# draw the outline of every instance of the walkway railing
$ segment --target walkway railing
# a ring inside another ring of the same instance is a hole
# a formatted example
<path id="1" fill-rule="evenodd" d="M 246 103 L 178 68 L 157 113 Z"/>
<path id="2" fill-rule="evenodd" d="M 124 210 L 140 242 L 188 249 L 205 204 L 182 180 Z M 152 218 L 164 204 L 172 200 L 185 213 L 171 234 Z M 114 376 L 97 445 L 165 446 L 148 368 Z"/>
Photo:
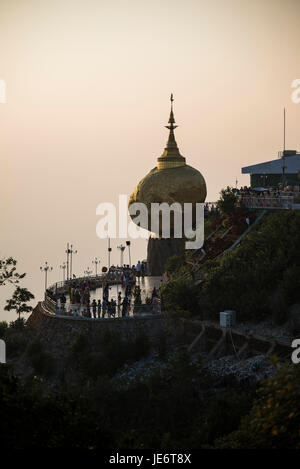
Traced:
<path id="1" fill-rule="evenodd" d="M 106 310 L 104 314 L 102 309 L 98 317 L 97 309 L 95 317 L 91 306 L 88 314 L 87 307 L 80 304 L 70 304 L 71 308 L 67 308 L 61 305 L 59 301 L 56 302 L 45 294 L 45 298 L 43 303 L 46 310 L 55 315 L 63 317 L 71 317 L 81 319 L 110 319 L 127 317 L 137 317 L 150 316 L 163 313 L 161 302 L 159 298 L 152 304 L 139 304 L 135 305 L 134 302 L 131 302 L 124 317 L 122 313 L 122 304 L 119 308 L 116 304 L 115 313 Z"/>
<path id="2" fill-rule="evenodd" d="M 249 232 L 253 230 L 253 229 L 262 219 L 267 213 L 267 211 L 265 210 L 263 210 L 254 222 L 246 229 L 232 245 L 225 251 L 223 252 L 227 252 L 232 250 L 239 245 L 242 240 Z"/>
<path id="3" fill-rule="evenodd" d="M 236 241 L 232 243 L 230 247 L 226 249 L 211 259 L 213 261 L 222 256 L 229 251 L 233 250 L 234 248 L 238 246 L 243 238 L 259 223 L 264 216 L 268 213 L 267 210 L 263 210 L 254 222 L 240 235 Z M 206 257 L 205 252 L 199 260 L 199 262 L 194 264 L 192 268 L 193 270 L 192 276 L 195 276 L 196 272 L 198 275 L 205 270 L 204 264 L 201 264 L 201 260 Z M 186 272 L 178 278 L 181 279 L 192 277 L 190 272 Z M 196 285 L 204 281 L 204 276 L 200 280 L 196 280 Z M 198 254 L 201 252 L 201 248 L 195 252 Z M 219 227 L 213 232 L 215 233 L 218 231 Z"/>
<path id="4" fill-rule="evenodd" d="M 55 301 L 51 298 L 45 293 L 44 303 L 46 307 L 51 313 L 56 314 L 57 312 L 57 302 Z"/>
<path id="5" fill-rule="evenodd" d="M 121 281 L 121 275 L 120 271 L 116 271 L 116 272 L 105 273 L 100 275 L 94 275 L 82 277 L 78 277 L 71 279 L 54 283 L 47 289 L 54 293 L 58 291 L 57 290 L 61 289 L 70 285 L 76 285 L 86 282 L 92 282 L 101 283 L 106 281 L 111 282 L 116 282 L 120 283 Z"/>
<path id="6" fill-rule="evenodd" d="M 241 196 L 241 200 L 247 208 L 258 209 L 293 209 L 294 197 L 292 196 L 268 197 L 258 196 Z"/>

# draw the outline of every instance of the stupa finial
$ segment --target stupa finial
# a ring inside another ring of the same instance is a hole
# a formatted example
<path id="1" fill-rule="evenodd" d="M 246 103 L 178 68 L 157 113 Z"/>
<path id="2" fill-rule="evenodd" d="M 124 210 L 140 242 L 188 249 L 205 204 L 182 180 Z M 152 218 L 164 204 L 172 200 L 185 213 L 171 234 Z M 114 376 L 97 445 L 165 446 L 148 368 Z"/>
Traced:
<path id="1" fill-rule="evenodd" d="M 173 97 L 173 93 L 171 93 L 170 102 L 171 100 L 171 108 L 170 115 L 168 123 L 172 124 L 171 125 L 171 126 L 166 126 L 166 128 L 170 129 L 172 127 L 172 129 L 174 129 L 178 126 L 174 126 L 175 120 L 173 112 L 173 103 L 174 99 Z"/>
<path id="2" fill-rule="evenodd" d="M 162 169 L 180 166 L 185 165 L 185 158 L 181 156 L 175 139 L 174 131 L 178 126 L 173 124 L 175 124 L 175 120 L 173 110 L 173 103 L 174 99 L 172 92 L 170 97 L 171 105 L 171 109 L 169 119 L 168 121 L 169 125 L 165 126 L 170 131 L 167 143 L 163 153 L 158 159 L 158 169 Z"/>
<path id="3" fill-rule="evenodd" d="M 179 152 L 175 138 L 174 133 L 174 129 L 178 126 L 174 125 L 175 121 L 173 110 L 173 103 L 174 99 L 173 97 L 173 93 L 171 93 L 170 102 L 171 100 L 171 108 L 169 120 L 168 123 L 171 125 L 165 126 L 165 127 L 170 130 L 169 136 L 165 150 L 169 150 L 173 153 L 179 154 Z"/>

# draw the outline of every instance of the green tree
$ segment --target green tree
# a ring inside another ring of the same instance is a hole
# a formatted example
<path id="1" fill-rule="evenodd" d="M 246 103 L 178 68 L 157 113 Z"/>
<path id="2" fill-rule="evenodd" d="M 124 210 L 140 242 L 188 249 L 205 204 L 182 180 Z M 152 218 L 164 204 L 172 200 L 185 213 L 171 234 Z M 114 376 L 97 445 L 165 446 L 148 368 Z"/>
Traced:
<path id="1" fill-rule="evenodd" d="M 3 308 L 7 311 L 16 310 L 16 312 L 19 316 L 19 321 L 21 317 L 22 312 L 23 313 L 27 313 L 31 311 L 32 311 L 32 307 L 27 304 L 30 300 L 34 299 L 34 295 L 25 288 L 20 288 L 22 287 L 17 286 L 15 290 L 11 299 L 7 300 L 7 305 Z"/>
<path id="2" fill-rule="evenodd" d="M 166 266 L 165 270 L 169 273 L 171 274 L 177 272 L 180 268 L 185 262 L 185 256 L 183 252 L 182 254 L 178 255 L 176 254 L 168 258 L 167 263 L 166 261 Z"/>
<path id="3" fill-rule="evenodd" d="M 187 279 L 183 278 L 176 279 L 172 279 L 162 285 L 161 290 L 161 294 L 164 300 L 165 307 L 169 312 L 173 311 L 173 313 L 181 315 L 193 315 L 197 314 L 198 310 L 198 287 L 191 282 Z"/>
<path id="4" fill-rule="evenodd" d="M 26 274 L 25 273 L 21 274 L 20 274 L 16 271 L 16 267 L 17 261 L 11 257 L 7 257 L 9 258 L 4 258 L 0 259 L 0 286 L 4 285 L 7 283 L 11 283 L 15 284 L 19 283 L 20 279 L 24 278 Z"/>
<path id="5" fill-rule="evenodd" d="M 233 190 L 228 185 L 226 189 L 222 189 L 220 193 L 220 198 L 217 202 L 217 208 L 225 215 L 229 216 L 233 214 L 236 210 L 237 206 L 237 196 Z"/>

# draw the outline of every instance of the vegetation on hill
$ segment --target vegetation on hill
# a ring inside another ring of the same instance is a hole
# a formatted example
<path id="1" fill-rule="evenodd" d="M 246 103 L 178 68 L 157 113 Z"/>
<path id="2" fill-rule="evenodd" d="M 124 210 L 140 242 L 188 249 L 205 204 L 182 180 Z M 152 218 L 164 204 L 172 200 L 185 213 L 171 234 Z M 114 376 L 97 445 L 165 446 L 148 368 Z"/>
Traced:
<path id="1" fill-rule="evenodd" d="M 76 335 L 72 341 L 69 348 L 69 357 L 70 361 L 75 363 L 75 369 L 83 381 L 87 378 L 90 380 L 95 380 L 101 375 L 114 376 L 117 371 L 126 363 L 137 361 L 148 355 L 150 348 L 150 342 L 148 336 L 142 331 L 137 335 L 135 339 L 122 340 L 119 334 L 115 332 L 106 330 L 97 341 L 97 346 L 95 349 L 95 344 L 91 344 L 87 335 L 81 332 Z"/>
<path id="2" fill-rule="evenodd" d="M 23 319 L 19 318 L 11 324 L 0 322 L 0 337 L 5 339 L 8 354 L 12 359 L 10 365 L 0 364 L 0 427 L 2 448 L 59 448 L 134 449 L 153 448 L 157 449 L 244 448 L 300 448 L 300 366 L 278 366 L 278 373 L 274 378 L 264 381 L 256 394 L 254 388 L 240 386 L 234 379 L 213 377 L 200 363 L 192 362 L 185 347 L 178 347 L 171 357 L 164 340 L 158 345 L 159 365 L 148 369 L 146 360 L 153 345 L 143 332 L 133 340 L 124 341 L 115 333 L 109 332 L 100 337 L 95 347 L 83 332 L 74 336 L 64 357 L 54 356 L 43 340 L 27 328 Z M 268 215 L 242 242 L 241 246 L 214 261 L 208 260 L 202 267 L 204 272 L 203 283 L 196 285 L 194 275 L 186 256 L 169 259 L 168 267 L 172 279 L 163 286 L 162 300 L 167 309 L 179 316 L 200 315 L 204 318 L 216 318 L 220 310 L 236 309 L 239 321 L 250 319 L 256 321 L 269 317 L 280 323 L 287 320 L 289 307 L 300 302 L 300 259 L 298 252 L 300 237 L 300 212 L 283 211 Z M 218 204 L 219 212 L 209 218 L 207 228 L 210 232 L 220 221 L 224 227 L 236 226 L 236 234 L 245 230 L 245 213 L 238 209 L 229 191 L 224 190 L 223 204 Z M 7 281 L 18 283 L 21 277 L 16 274 L 14 261 L 0 264 L 0 285 Z M 146 363 L 146 372 L 129 376 L 121 372 L 139 359 Z M 15 377 L 16 369 L 22 377 L 22 382 Z M 74 381 L 67 380 L 73 373 Z"/>
<path id="3" fill-rule="evenodd" d="M 278 324 L 282 324 L 288 320 L 290 307 L 295 304 L 300 303 L 300 257 L 298 253 L 298 247 L 300 243 L 300 211 L 278 211 L 268 214 L 242 241 L 240 246 L 217 257 L 206 255 L 199 266 L 204 280 L 196 289 L 193 285 L 195 274 L 185 260 L 180 264 L 180 258 L 170 260 L 171 274 L 171 280 L 163 286 L 163 295 L 165 304 L 171 312 L 200 316 L 204 319 L 218 319 L 219 312 L 228 309 L 237 311 L 239 321 L 247 320 L 258 321 L 269 318 Z M 240 234 L 246 230 L 245 214 L 242 210 L 234 208 L 232 212 L 226 216 L 214 215 L 208 219 L 210 232 L 222 223 L 224 227 L 233 226 L 231 233 Z M 215 239 L 210 248 L 211 252 L 223 251 L 233 242 L 225 239 Z M 297 333 L 299 325 L 292 332 Z"/>
<path id="4" fill-rule="evenodd" d="M 236 194 L 228 185 L 227 188 L 221 190 L 220 195 L 220 197 L 217 203 L 217 207 L 219 211 L 225 215 L 231 216 L 237 209 L 238 204 L 238 200 Z"/>
<path id="5" fill-rule="evenodd" d="M 300 410 L 299 406 L 300 392 L 300 365 L 279 367 L 278 375 L 275 378 L 265 381 L 258 392 L 258 398 L 254 403 L 250 412 L 243 420 L 238 430 L 222 438 L 218 439 L 215 444 L 215 448 L 224 448 L 241 449 L 245 448 L 260 449 L 300 449 Z"/>
<path id="6" fill-rule="evenodd" d="M 124 384 L 122 378 L 111 379 L 99 369 L 97 378 L 92 385 L 86 373 L 82 385 L 70 386 L 66 383 L 53 388 L 37 373 L 23 386 L 12 374 L 12 370 L 6 365 L 0 365 L 0 410 L 1 414 L 0 431 L 2 436 L 1 446 L 7 448 L 33 448 L 37 447 L 58 448 L 64 447 L 81 448 L 137 448 L 197 448 L 211 446 L 217 438 L 224 436 L 238 428 L 242 418 L 250 409 L 251 395 L 238 389 L 231 388 L 230 392 L 216 389 L 216 382 L 192 365 L 186 351 L 179 352 L 163 366 L 152 371 L 141 377 L 137 376 Z M 32 353 L 36 345 L 30 347 Z"/>
<path id="7" fill-rule="evenodd" d="M 161 362 L 160 366 L 141 374 L 137 374 L 129 380 L 114 374 L 114 363 L 111 368 L 94 367 L 93 372 L 81 362 L 78 370 L 81 376 L 80 381 L 76 386 L 61 379 L 59 384 L 48 371 L 52 357 L 45 369 L 46 351 L 39 340 L 30 335 L 25 342 L 25 358 L 35 371 L 22 385 L 15 376 L 12 365 L 0 365 L 0 414 L 1 448 L 89 448 L 106 449 L 113 448 L 132 449 L 155 448 L 159 449 L 240 448 L 300 448 L 300 414 L 299 410 L 300 388 L 300 366 L 278 366 L 278 375 L 262 383 L 256 397 L 254 389 L 239 387 L 234 381 L 226 382 L 213 377 L 199 365 L 192 364 L 187 351 L 179 349 L 173 357 Z M 84 338 L 78 336 L 70 347 L 69 367 L 74 367 L 78 358 L 85 356 L 87 344 Z M 40 354 L 44 357 L 42 362 L 37 361 Z M 29 332 L 24 329 L 22 334 Z"/>
<path id="8" fill-rule="evenodd" d="M 218 312 L 227 309 L 233 309 L 238 312 L 240 322 L 244 319 L 259 320 L 271 316 L 277 323 L 283 323 L 287 318 L 288 307 L 294 303 L 300 300 L 300 258 L 298 254 L 298 246 L 300 242 L 300 213 L 296 211 L 286 211 L 273 213 L 264 218 L 262 222 L 244 239 L 240 247 L 226 253 L 221 257 L 214 261 L 206 264 L 206 279 L 202 286 L 199 297 L 199 307 L 202 312 L 203 316 L 216 318 Z"/>

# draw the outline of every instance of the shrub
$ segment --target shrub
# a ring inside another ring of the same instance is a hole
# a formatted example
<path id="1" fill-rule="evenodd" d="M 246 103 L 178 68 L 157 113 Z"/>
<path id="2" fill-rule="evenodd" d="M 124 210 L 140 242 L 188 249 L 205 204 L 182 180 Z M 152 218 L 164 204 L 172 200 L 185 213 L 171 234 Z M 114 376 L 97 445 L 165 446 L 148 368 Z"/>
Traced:
<path id="1" fill-rule="evenodd" d="M 5 338 L 6 345 L 7 351 L 7 356 L 8 356 L 12 357 L 24 352 L 26 348 L 28 342 L 27 338 L 21 335 L 17 334 L 7 334 Z"/>
<path id="2" fill-rule="evenodd" d="M 271 316 L 275 324 L 281 325 L 285 323 L 288 317 L 288 305 L 286 300 L 283 294 L 280 290 L 276 290 L 278 291 L 270 298 L 268 306 L 269 311 L 269 315 Z"/>
<path id="3" fill-rule="evenodd" d="M 39 374 L 46 376 L 52 376 L 54 372 L 54 363 L 53 358 L 49 353 L 45 352 L 41 352 L 40 354 L 34 355 L 30 357 L 30 363 L 36 373 Z"/>
<path id="4" fill-rule="evenodd" d="M 25 324 L 26 322 L 24 318 L 21 317 L 16 320 L 11 322 L 10 322 L 9 326 L 11 329 L 20 330 L 24 330 L 25 328 Z"/>
<path id="5" fill-rule="evenodd" d="M 80 332 L 76 334 L 74 338 L 72 340 L 70 346 L 70 353 L 75 357 L 82 355 L 82 353 L 86 351 L 88 347 L 88 340 L 87 336 L 84 332 L 80 331 Z"/>
<path id="6" fill-rule="evenodd" d="M 205 413 L 205 417 L 202 422 L 199 422 L 199 430 L 197 435 L 198 441 L 201 445 L 209 444 L 223 435 L 229 434 L 234 429 L 238 428 L 241 421 L 241 417 L 246 415 L 250 411 L 251 405 L 251 400 L 245 392 L 240 392 L 233 390 L 216 393 L 215 397 L 209 400 Z"/>
<path id="7" fill-rule="evenodd" d="M 51 376 L 54 371 L 54 364 L 53 357 L 47 352 L 43 350 L 43 346 L 39 339 L 34 339 L 27 344 L 26 351 L 26 355 L 28 360 L 30 364 L 33 368 L 36 373 L 47 376 Z"/>
<path id="8" fill-rule="evenodd" d="M 159 337 L 158 349 L 159 357 L 160 360 L 165 360 L 167 356 L 167 344 L 166 335 L 164 334 Z"/>
<path id="9" fill-rule="evenodd" d="M 189 315 L 194 315 L 198 313 L 198 301 L 197 297 L 198 293 L 198 287 L 188 280 L 180 278 L 178 279 L 172 279 L 162 285 L 161 289 L 161 293 L 164 300 L 164 304 L 165 308 L 169 311 L 185 313 Z"/>
<path id="10" fill-rule="evenodd" d="M 258 394 L 258 398 L 255 402 L 249 414 L 243 420 L 238 430 L 223 438 L 216 441 L 215 447 L 219 448 L 238 448 L 243 449 L 247 448 L 256 449 L 300 449 L 300 433 L 299 435 L 300 415 L 299 401 L 300 399 L 300 366 L 280 366 L 277 376 L 264 382 L 261 387 Z"/>
<path id="11" fill-rule="evenodd" d="M 8 323 L 5 321 L 1 321 L 0 324 L 0 338 L 4 338 L 6 332 L 8 327 Z"/>
<path id="12" fill-rule="evenodd" d="M 185 261 L 185 255 L 184 253 L 179 255 L 176 254 L 168 258 L 165 269 L 167 272 L 171 274 L 176 272 L 181 268 Z"/>
<path id="13" fill-rule="evenodd" d="M 29 342 L 26 348 L 26 355 L 30 358 L 42 352 L 43 347 L 41 341 L 38 339 L 33 339 L 33 340 Z"/>
<path id="14" fill-rule="evenodd" d="M 71 355 L 76 361 L 77 367 L 82 376 L 86 376 L 95 380 L 104 375 L 113 376 L 126 362 L 137 361 L 148 354 L 151 346 L 148 335 L 143 330 L 138 334 L 134 340 L 123 340 L 119 334 L 113 331 L 106 329 L 99 337 L 98 346 L 92 350 L 89 346 L 87 338 L 85 334 L 79 334 L 72 343 Z"/>
<path id="15" fill-rule="evenodd" d="M 300 299 L 300 265 L 292 265 L 287 267 L 283 274 L 282 279 L 280 283 L 280 289 L 282 294 L 284 298 L 288 304 L 292 304 Z"/>
<path id="16" fill-rule="evenodd" d="M 141 331 L 137 336 L 133 342 L 132 347 L 132 357 L 134 360 L 138 360 L 145 356 L 149 353 L 150 347 L 150 341 L 148 336 L 145 331 Z"/>

